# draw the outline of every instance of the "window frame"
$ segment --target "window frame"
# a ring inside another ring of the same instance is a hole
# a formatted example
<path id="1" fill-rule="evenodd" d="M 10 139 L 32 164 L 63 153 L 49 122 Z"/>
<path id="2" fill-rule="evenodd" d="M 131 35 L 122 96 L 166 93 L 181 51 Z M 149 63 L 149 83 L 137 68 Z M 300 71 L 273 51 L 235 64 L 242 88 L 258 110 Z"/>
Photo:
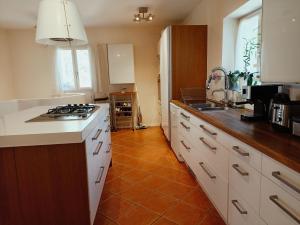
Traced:
<path id="1" fill-rule="evenodd" d="M 71 50 L 72 60 L 73 73 L 74 81 L 74 89 L 65 90 L 63 89 L 61 90 L 65 93 L 73 93 L 79 91 L 85 92 L 89 92 L 93 90 L 94 88 L 94 83 L 93 85 L 94 78 L 92 70 L 92 63 L 91 50 L 89 45 L 82 45 L 84 46 L 80 46 L 72 47 L 74 46 L 64 47 L 58 47 L 57 50 Z M 88 50 L 90 63 L 91 79 L 91 87 L 85 87 L 81 88 L 80 85 L 78 67 L 77 55 L 76 51 L 79 50 Z M 61 78 L 62 77 L 58 78 L 61 79 Z"/>

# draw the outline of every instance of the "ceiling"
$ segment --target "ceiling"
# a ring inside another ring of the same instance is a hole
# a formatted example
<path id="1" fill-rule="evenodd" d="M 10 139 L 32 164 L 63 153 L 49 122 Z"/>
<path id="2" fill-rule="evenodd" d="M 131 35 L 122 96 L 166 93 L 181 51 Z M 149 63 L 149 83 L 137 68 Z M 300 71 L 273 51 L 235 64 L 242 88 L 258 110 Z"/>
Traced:
<path id="1" fill-rule="evenodd" d="M 184 19 L 201 0 L 73 0 L 77 5 L 81 14 L 83 22 L 87 26 L 111 26 L 134 25 L 133 16 L 137 12 L 137 8 L 141 6 L 146 6 L 150 7 L 150 11 L 155 15 L 155 20 L 150 24 L 157 25 L 163 25 L 180 21 Z M 40 0 L 0 0 L 0 27 L 9 28 L 27 28 L 34 27 L 36 23 L 38 4 Z"/>

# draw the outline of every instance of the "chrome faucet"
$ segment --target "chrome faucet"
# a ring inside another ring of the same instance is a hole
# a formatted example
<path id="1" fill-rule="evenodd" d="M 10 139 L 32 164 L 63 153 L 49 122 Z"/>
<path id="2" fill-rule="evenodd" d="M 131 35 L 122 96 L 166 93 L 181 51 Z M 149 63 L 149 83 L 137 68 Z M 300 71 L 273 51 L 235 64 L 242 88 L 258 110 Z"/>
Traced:
<path id="1" fill-rule="evenodd" d="M 212 95 L 213 95 L 217 92 L 224 92 L 224 97 L 223 101 L 225 105 L 225 107 L 228 107 L 229 100 L 228 93 L 229 87 L 228 74 L 225 68 L 221 67 L 216 67 L 212 69 L 212 72 L 210 76 L 209 77 L 207 85 L 207 89 L 209 90 L 210 88 L 210 84 L 213 78 L 213 73 L 217 71 L 222 71 L 224 74 L 224 88 L 218 89 L 212 91 Z"/>

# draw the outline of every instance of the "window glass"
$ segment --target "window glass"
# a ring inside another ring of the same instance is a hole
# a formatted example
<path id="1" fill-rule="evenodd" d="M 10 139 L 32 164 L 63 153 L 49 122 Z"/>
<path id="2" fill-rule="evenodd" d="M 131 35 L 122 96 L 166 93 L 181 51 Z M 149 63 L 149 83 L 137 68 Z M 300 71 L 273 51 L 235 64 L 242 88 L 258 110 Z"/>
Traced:
<path id="1" fill-rule="evenodd" d="M 90 62 L 89 51 L 86 49 L 82 49 L 84 50 L 76 50 L 77 64 L 78 73 L 79 83 L 79 87 L 82 88 L 91 88 L 92 86 L 91 67 Z"/>
<path id="2" fill-rule="evenodd" d="M 92 75 L 90 57 L 90 53 L 88 48 L 82 49 L 65 49 L 59 48 L 57 51 L 57 59 L 56 63 L 57 71 L 57 78 L 63 91 L 72 91 L 82 89 L 92 89 Z"/>
<path id="3" fill-rule="evenodd" d="M 60 76 L 62 86 L 63 90 L 74 90 L 75 88 L 75 80 L 74 76 L 73 65 L 72 50 L 59 49 L 58 52 L 58 65 Z"/>
<path id="4" fill-rule="evenodd" d="M 246 72 L 250 72 L 260 74 L 260 66 L 261 44 L 261 37 L 260 18 L 260 14 L 256 13 L 255 15 L 249 16 L 241 19 L 239 25 L 237 36 L 236 44 L 235 67 L 235 69 L 241 71 Z"/>

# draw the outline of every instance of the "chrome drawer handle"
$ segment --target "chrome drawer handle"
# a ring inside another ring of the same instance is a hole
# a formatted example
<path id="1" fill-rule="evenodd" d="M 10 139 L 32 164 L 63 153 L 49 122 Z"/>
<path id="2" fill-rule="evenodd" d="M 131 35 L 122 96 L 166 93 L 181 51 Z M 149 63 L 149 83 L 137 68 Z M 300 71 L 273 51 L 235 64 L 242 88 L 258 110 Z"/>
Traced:
<path id="1" fill-rule="evenodd" d="M 103 175 L 104 169 L 103 165 L 102 167 L 100 167 L 99 175 L 98 176 L 96 182 L 95 180 L 95 184 L 99 184 L 101 181 Z"/>
<path id="2" fill-rule="evenodd" d="M 209 148 L 212 152 L 216 153 L 217 148 L 210 145 L 210 144 L 205 141 L 205 138 L 201 137 L 199 138 L 201 142 Z"/>
<path id="3" fill-rule="evenodd" d="M 187 120 L 189 121 L 190 120 L 190 116 L 185 115 L 184 113 L 180 113 L 182 117 L 183 117 Z"/>
<path id="4" fill-rule="evenodd" d="M 190 151 L 191 148 L 187 146 L 184 142 L 185 141 L 181 141 L 181 143 L 185 148 L 186 150 Z"/>
<path id="5" fill-rule="evenodd" d="M 110 130 L 110 124 L 105 131 L 105 133 L 108 133 Z"/>
<path id="6" fill-rule="evenodd" d="M 113 145 L 109 144 L 109 147 L 107 151 L 106 152 L 106 153 L 110 153 L 111 151 L 112 146 Z"/>
<path id="7" fill-rule="evenodd" d="M 280 171 L 274 171 L 273 173 L 272 171 L 272 176 L 274 177 L 289 187 L 295 191 L 300 194 L 300 189 L 295 185 L 284 179 L 281 175 Z"/>
<path id="8" fill-rule="evenodd" d="M 211 174 L 207 168 L 205 167 L 204 162 L 200 162 L 199 164 L 204 171 L 209 177 L 211 179 L 216 179 L 216 176 Z"/>
<path id="9" fill-rule="evenodd" d="M 188 132 L 190 129 L 191 128 L 187 126 L 182 122 L 180 122 L 181 126 L 184 127 Z"/>
<path id="10" fill-rule="evenodd" d="M 250 173 L 243 171 L 245 170 L 242 170 L 238 164 L 233 164 L 232 166 L 240 175 L 244 176 L 248 176 L 249 174 Z"/>
<path id="11" fill-rule="evenodd" d="M 239 148 L 239 146 L 233 146 L 232 149 L 242 156 L 249 156 L 249 153 L 244 151 Z"/>
<path id="12" fill-rule="evenodd" d="M 94 156 L 99 154 L 100 151 L 103 144 L 103 141 L 100 141 L 97 146 L 96 151 L 93 152 L 93 154 Z"/>
<path id="13" fill-rule="evenodd" d="M 207 129 L 204 125 L 200 125 L 198 126 L 204 130 L 202 131 L 204 131 L 210 135 L 215 136 L 217 135 L 217 133 L 209 130 L 210 129 Z"/>
<path id="14" fill-rule="evenodd" d="M 105 123 L 109 121 L 110 116 L 108 115 L 104 121 Z"/>
<path id="15" fill-rule="evenodd" d="M 92 139 L 92 141 L 97 140 L 100 135 L 102 131 L 102 129 L 98 129 L 95 135 Z"/>
<path id="16" fill-rule="evenodd" d="M 288 215 L 293 219 L 299 224 L 300 224 L 300 219 L 286 208 L 284 205 L 279 202 L 279 197 L 277 195 L 273 195 L 269 197 L 270 200 L 281 209 Z"/>
<path id="17" fill-rule="evenodd" d="M 247 211 L 241 208 L 240 204 L 239 204 L 238 200 L 232 200 L 232 203 L 239 212 L 241 214 L 247 214 Z"/>

